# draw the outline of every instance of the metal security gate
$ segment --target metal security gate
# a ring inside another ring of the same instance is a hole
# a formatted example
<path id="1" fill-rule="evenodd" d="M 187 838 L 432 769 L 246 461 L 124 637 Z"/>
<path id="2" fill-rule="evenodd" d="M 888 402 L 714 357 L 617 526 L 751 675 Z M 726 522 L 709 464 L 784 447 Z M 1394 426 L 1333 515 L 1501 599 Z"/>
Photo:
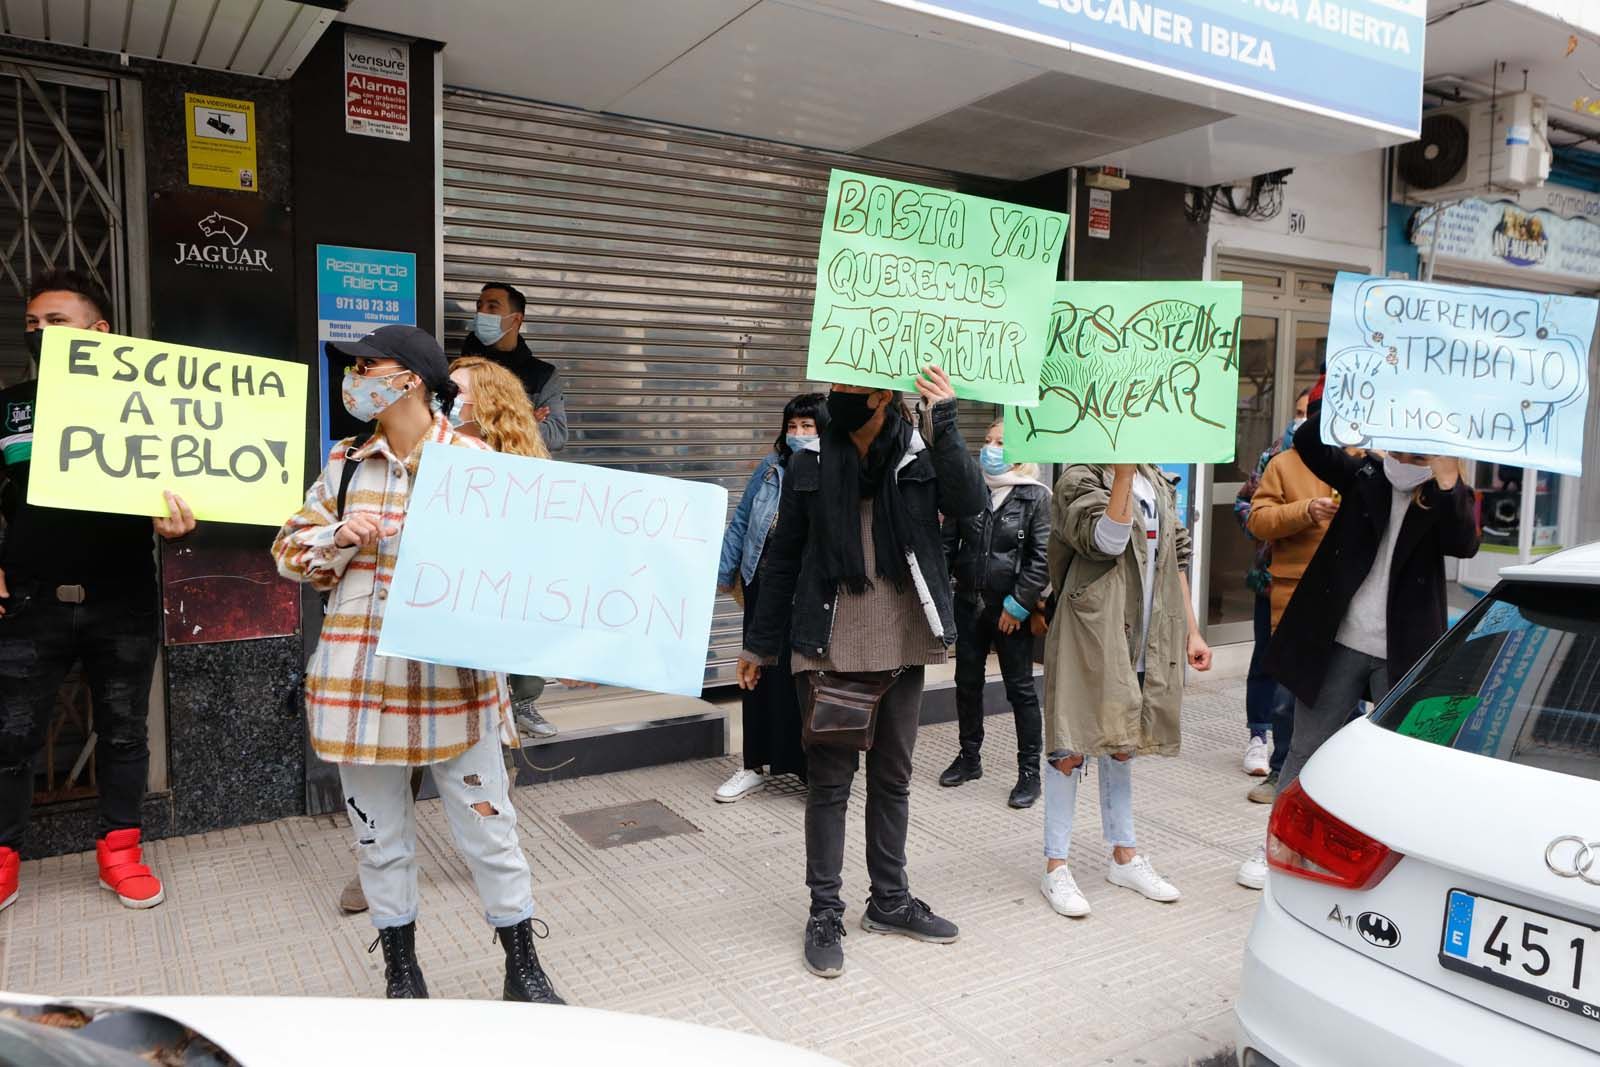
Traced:
<path id="1" fill-rule="evenodd" d="M 129 248 L 144 249 L 143 214 L 126 212 L 127 203 L 143 203 L 143 163 L 136 134 L 140 114 L 139 86 L 136 81 L 0 59 L 0 387 L 26 380 L 35 373 L 21 341 L 27 292 L 34 279 L 53 269 L 72 269 L 94 280 L 108 295 L 113 328 L 125 333 L 147 333 L 148 318 L 143 275 L 129 276 Z M 36 763 L 35 803 L 42 804 L 93 797 L 95 790 L 94 741 L 89 690 L 81 672 L 75 669 L 59 691 L 43 754 Z M 163 685 L 158 668 L 150 699 L 150 788 L 159 790 L 167 787 Z"/>
<path id="2" fill-rule="evenodd" d="M 528 296 L 525 339 L 536 354 L 557 364 L 564 379 L 571 439 L 562 459 L 723 484 L 735 506 L 750 473 L 774 441 L 785 401 L 808 388 L 804 375 L 818 240 L 829 172 L 835 166 L 950 188 L 986 191 L 954 175 L 751 140 L 447 89 L 444 98 L 444 297 L 447 346 L 454 350 L 469 326 L 478 290 L 489 279 L 509 280 Z M 706 684 L 729 683 L 740 640 L 741 611 L 724 597 L 714 617 Z M 968 427 L 986 427 L 994 408 L 965 404 Z"/>
<path id="3" fill-rule="evenodd" d="M 0 322 L 13 327 L 0 330 L 0 384 L 12 384 L 28 375 L 27 358 L 20 341 L 25 295 L 32 280 L 50 269 L 69 268 L 91 277 L 109 294 L 114 325 L 120 330 L 137 332 L 142 323 L 132 321 L 127 253 L 129 236 L 125 210 L 124 158 L 131 143 L 122 133 L 123 94 L 137 91 L 121 80 L 0 60 Z"/>

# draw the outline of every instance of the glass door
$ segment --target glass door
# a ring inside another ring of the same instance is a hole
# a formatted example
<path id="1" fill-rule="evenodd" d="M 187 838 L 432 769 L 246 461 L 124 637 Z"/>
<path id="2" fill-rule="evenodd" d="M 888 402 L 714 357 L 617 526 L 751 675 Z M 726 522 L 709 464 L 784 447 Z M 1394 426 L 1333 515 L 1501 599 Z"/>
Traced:
<path id="1" fill-rule="evenodd" d="M 1210 548 L 1207 575 L 1205 623 L 1208 642 L 1219 643 L 1250 640 L 1253 635 L 1254 593 L 1246 586 L 1245 577 L 1254 564 L 1255 546 L 1234 517 L 1234 504 L 1239 492 L 1253 472 L 1263 451 L 1270 446 L 1278 405 L 1278 356 L 1283 326 L 1280 315 L 1245 314 L 1240 329 L 1240 365 L 1235 457 L 1232 463 L 1211 466 Z"/>
<path id="2" fill-rule="evenodd" d="M 1216 274 L 1220 280 L 1238 280 L 1244 284 L 1244 314 L 1240 329 L 1240 368 L 1235 460 L 1210 467 L 1206 530 L 1196 571 L 1202 578 L 1201 602 L 1207 639 L 1214 644 L 1252 641 L 1255 594 L 1246 583 L 1247 575 L 1256 565 L 1256 544 L 1240 526 L 1234 511 L 1236 497 L 1255 470 L 1263 453 L 1281 438 L 1291 418 L 1297 394 L 1315 384 L 1324 367 L 1333 276 L 1331 272 L 1222 261 Z"/>

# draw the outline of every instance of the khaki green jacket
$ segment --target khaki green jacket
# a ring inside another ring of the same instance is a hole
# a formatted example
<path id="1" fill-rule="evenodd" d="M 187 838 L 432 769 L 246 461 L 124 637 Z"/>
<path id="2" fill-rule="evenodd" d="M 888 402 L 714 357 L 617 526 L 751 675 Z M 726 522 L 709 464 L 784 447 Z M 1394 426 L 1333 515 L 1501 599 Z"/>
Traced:
<path id="1" fill-rule="evenodd" d="M 1158 468 L 1141 464 L 1139 469 L 1156 488 L 1158 533 L 1154 596 L 1147 646 L 1145 682 L 1142 691 L 1136 673 L 1138 636 L 1143 620 L 1143 590 L 1148 541 L 1139 508 L 1133 508 L 1133 531 L 1125 551 L 1109 558 L 1095 546 L 1094 529 L 1108 507 L 1113 475 L 1109 465 L 1072 465 L 1065 470 L 1054 490 L 1052 532 L 1049 545 L 1050 575 L 1059 602 L 1046 639 L 1044 716 L 1047 752 L 1065 751 L 1090 756 L 1129 752 L 1139 755 L 1177 755 L 1180 744 L 1180 707 L 1187 642 L 1187 618 L 1180 576 L 1190 568 L 1191 545 L 1189 531 L 1177 522 L 1174 483 Z"/>

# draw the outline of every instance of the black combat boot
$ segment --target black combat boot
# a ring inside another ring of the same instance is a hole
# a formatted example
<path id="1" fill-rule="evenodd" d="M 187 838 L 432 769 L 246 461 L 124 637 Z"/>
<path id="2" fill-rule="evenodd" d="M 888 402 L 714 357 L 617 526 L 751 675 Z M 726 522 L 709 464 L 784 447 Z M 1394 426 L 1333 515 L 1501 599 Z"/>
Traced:
<path id="1" fill-rule="evenodd" d="M 549 979 L 541 967 L 533 942 L 535 920 L 529 918 L 513 926 L 496 929 L 495 937 L 503 947 L 506 957 L 506 972 L 503 995 L 504 1001 L 511 1001 L 563 1005 L 567 1003 L 556 994 Z M 538 937 L 548 937 L 548 927 Z"/>
<path id="2" fill-rule="evenodd" d="M 386 994 L 387 999 L 427 999 L 429 994 L 415 954 L 415 922 L 408 924 L 380 929 L 377 938 L 367 951 L 371 953 L 381 944 L 385 962 Z"/>
<path id="3" fill-rule="evenodd" d="M 958 786 L 966 782 L 981 779 L 983 773 L 980 754 L 976 751 L 969 752 L 964 748 L 939 778 L 940 786 L 951 787 Z"/>
<path id="4" fill-rule="evenodd" d="M 1038 754 L 1019 755 L 1019 774 L 1017 783 L 1009 795 L 1008 802 L 1009 806 L 1016 809 L 1030 808 L 1040 797 L 1042 789 Z"/>

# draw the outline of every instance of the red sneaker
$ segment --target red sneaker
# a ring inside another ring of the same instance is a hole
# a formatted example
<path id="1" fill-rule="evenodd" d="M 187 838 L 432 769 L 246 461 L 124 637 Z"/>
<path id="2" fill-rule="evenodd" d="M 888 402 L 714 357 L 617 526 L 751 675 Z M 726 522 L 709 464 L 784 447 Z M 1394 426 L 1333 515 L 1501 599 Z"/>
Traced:
<path id="1" fill-rule="evenodd" d="M 136 828 L 113 831 L 97 842 L 97 857 L 99 869 L 99 883 L 101 887 L 116 893 L 124 906 L 134 909 L 152 908 L 164 901 L 164 891 L 161 883 L 142 862 L 141 831 Z"/>
<path id="2" fill-rule="evenodd" d="M 0 912 L 14 903 L 19 894 L 20 858 L 16 851 L 6 847 L 0 847 Z"/>

